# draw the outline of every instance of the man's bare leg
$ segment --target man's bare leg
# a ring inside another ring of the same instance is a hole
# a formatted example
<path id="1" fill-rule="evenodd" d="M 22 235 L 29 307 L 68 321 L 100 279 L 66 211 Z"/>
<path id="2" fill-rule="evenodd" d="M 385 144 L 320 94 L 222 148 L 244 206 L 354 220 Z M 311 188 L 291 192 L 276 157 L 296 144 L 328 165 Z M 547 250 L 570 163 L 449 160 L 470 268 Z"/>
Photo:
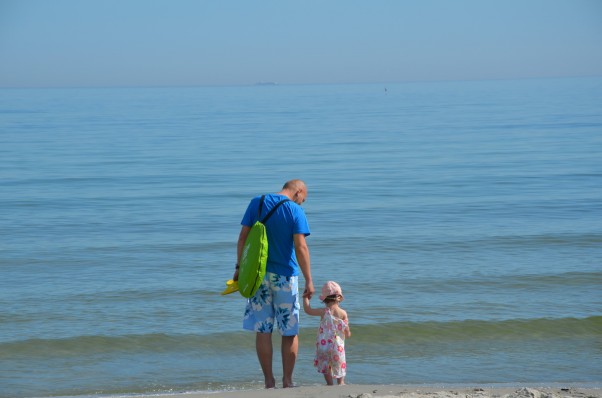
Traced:
<path id="1" fill-rule="evenodd" d="M 283 388 L 293 387 L 293 372 L 298 352 L 298 341 L 297 336 L 282 336 L 282 342 L 281 349 L 282 353 L 283 375 Z"/>
<path id="2" fill-rule="evenodd" d="M 265 383 L 265 388 L 275 388 L 275 379 L 273 374 L 272 363 L 273 350 L 272 343 L 272 333 L 262 333 L 258 332 L 256 335 L 256 349 L 258 358 L 264 375 Z"/>

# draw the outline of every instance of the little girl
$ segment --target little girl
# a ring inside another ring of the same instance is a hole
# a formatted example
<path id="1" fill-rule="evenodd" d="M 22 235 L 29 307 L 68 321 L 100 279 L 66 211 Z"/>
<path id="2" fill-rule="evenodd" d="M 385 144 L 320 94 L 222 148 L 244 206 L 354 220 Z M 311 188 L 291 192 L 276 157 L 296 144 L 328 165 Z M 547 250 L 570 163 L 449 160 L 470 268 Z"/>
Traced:
<path id="1" fill-rule="evenodd" d="M 346 374 L 346 363 L 344 341 L 346 337 L 350 337 L 351 335 L 346 311 L 340 308 L 339 304 L 343 299 L 342 291 L 340 287 L 336 282 L 328 281 L 322 288 L 322 293 L 319 298 L 325 303 L 326 307 L 318 309 L 311 308 L 309 300 L 306 296 L 304 299 L 304 310 L 308 315 L 319 316 L 321 317 L 317 338 L 314 365 L 320 373 L 324 374 L 327 385 L 333 385 L 333 378 L 336 378 L 339 385 L 344 385 L 344 378 Z"/>

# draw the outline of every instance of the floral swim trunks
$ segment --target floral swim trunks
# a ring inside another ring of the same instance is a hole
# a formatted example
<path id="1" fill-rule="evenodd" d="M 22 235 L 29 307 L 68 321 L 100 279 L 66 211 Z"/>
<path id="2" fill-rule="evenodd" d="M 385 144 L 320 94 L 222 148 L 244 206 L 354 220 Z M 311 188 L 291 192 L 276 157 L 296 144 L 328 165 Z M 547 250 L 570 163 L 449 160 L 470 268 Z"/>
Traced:
<path id="1" fill-rule="evenodd" d="M 272 333 L 275 322 L 279 331 L 282 336 L 294 336 L 298 334 L 299 328 L 299 313 L 300 307 L 298 299 L 298 276 L 284 276 L 273 273 L 267 272 L 259 288 L 254 296 L 248 299 L 243 320 L 243 329 L 264 333 Z"/>

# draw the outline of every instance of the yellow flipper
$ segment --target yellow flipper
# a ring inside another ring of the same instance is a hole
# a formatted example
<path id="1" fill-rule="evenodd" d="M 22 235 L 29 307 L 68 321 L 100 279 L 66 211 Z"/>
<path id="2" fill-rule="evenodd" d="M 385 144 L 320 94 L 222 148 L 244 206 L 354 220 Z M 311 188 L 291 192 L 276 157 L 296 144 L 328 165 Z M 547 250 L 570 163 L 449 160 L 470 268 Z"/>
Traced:
<path id="1" fill-rule="evenodd" d="M 221 295 L 225 295 L 230 294 L 239 290 L 238 285 L 238 281 L 230 280 L 229 279 L 226 283 L 226 288 L 221 294 Z"/>

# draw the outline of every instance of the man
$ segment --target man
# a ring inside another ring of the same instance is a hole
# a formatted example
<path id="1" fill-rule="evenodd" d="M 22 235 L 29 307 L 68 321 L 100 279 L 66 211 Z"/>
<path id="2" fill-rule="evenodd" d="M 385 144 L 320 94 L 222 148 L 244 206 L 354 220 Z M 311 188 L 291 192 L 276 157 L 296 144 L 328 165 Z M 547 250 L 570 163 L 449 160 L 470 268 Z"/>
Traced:
<path id="1" fill-rule="evenodd" d="M 301 271 L 305 280 L 305 286 L 303 297 L 311 298 L 314 292 L 314 288 L 311 275 L 309 250 L 305 239 L 310 233 L 306 217 L 301 205 L 307 197 L 307 190 L 304 182 L 300 180 L 292 180 L 285 183 L 280 193 L 266 195 L 261 214 L 262 219 L 282 199 L 291 199 L 280 206 L 266 223 L 266 230 L 268 242 L 268 258 L 266 268 L 266 275 L 255 295 L 248 299 L 242 328 L 256 332 L 256 351 L 264 375 L 266 388 L 275 388 L 275 380 L 272 368 L 272 333 L 275 323 L 282 337 L 281 349 L 283 372 L 283 388 L 293 387 L 292 377 L 298 351 L 299 311 L 300 307 L 298 295 L 298 276 Z M 237 262 L 233 280 L 238 280 L 238 269 L 245 241 L 252 225 L 256 222 L 261 195 L 252 199 L 241 222 L 242 226 L 237 245 Z"/>

